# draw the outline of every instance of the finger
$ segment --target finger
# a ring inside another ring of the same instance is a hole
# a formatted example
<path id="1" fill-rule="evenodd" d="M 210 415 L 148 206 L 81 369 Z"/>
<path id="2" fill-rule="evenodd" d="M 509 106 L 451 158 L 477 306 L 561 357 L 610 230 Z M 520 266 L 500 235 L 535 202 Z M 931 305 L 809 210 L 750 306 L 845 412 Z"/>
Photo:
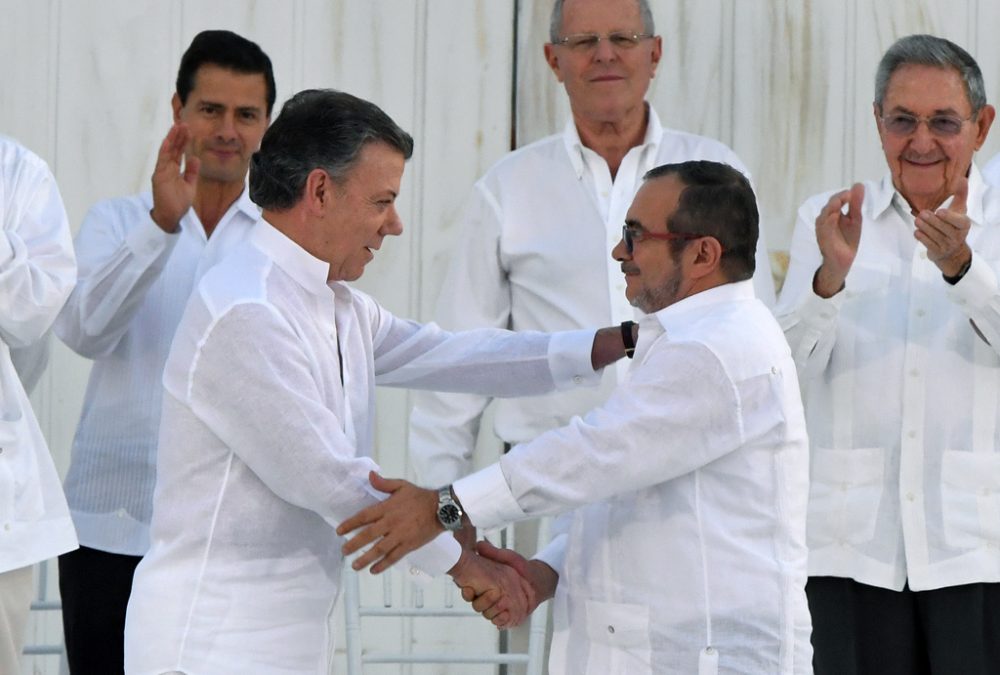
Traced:
<path id="1" fill-rule="evenodd" d="M 468 586 L 462 586 L 461 591 L 462 597 L 464 601 L 472 603 L 476 600 L 476 592 L 472 587 Z"/>
<path id="2" fill-rule="evenodd" d="M 374 471 L 369 472 L 369 480 L 371 484 L 375 489 L 385 493 L 392 493 L 404 486 L 408 484 L 406 480 L 392 479 L 387 479 Z"/>
<path id="3" fill-rule="evenodd" d="M 842 213 L 843 207 L 848 202 L 849 192 L 845 190 L 834 194 L 829 199 L 827 203 L 820 212 L 816 221 L 817 226 L 823 224 L 827 225 L 837 221 Z"/>
<path id="4" fill-rule="evenodd" d="M 847 217 L 850 222 L 855 225 L 860 226 L 862 218 L 861 209 L 865 194 L 865 189 L 863 184 L 859 183 L 855 183 L 849 191 L 848 202 L 848 208 Z"/>
<path id="5" fill-rule="evenodd" d="M 487 610 L 496 606 L 497 602 L 501 599 L 502 595 L 498 589 L 490 589 L 485 592 L 475 597 L 472 601 L 472 606 L 475 611 L 479 613 L 483 613 Z"/>
<path id="6" fill-rule="evenodd" d="M 361 527 L 377 521 L 383 516 L 384 506 L 384 501 L 380 503 L 370 506 L 360 511 L 341 523 L 336 530 L 337 535 L 343 536 Z"/>
<path id="7" fill-rule="evenodd" d="M 930 244 L 929 248 L 944 249 L 954 245 L 952 240 L 955 233 L 955 228 L 945 223 L 936 215 L 928 211 L 922 211 L 915 220 L 915 235 L 920 232 Z"/>
<path id="8" fill-rule="evenodd" d="M 199 158 L 192 155 L 185 156 L 183 180 L 192 186 L 197 180 L 199 174 L 201 161 Z"/>
<path id="9" fill-rule="evenodd" d="M 504 629 L 508 627 L 510 623 L 510 612 L 502 612 L 491 618 L 491 621 L 497 628 Z"/>
<path id="10" fill-rule="evenodd" d="M 394 565 L 401 560 L 410 552 L 419 546 L 411 546 L 400 543 L 392 547 L 386 555 L 378 562 L 371 567 L 371 574 L 379 574 L 389 569 Z M 384 537 L 382 541 L 386 540 Z"/>
<path id="11" fill-rule="evenodd" d="M 527 561 L 519 554 L 512 550 L 499 548 L 495 546 L 487 540 L 483 540 L 477 544 L 476 551 L 482 557 L 510 566 L 522 576 L 526 574 L 527 568 L 526 569 Z"/>
<path id="12" fill-rule="evenodd" d="M 964 176 L 960 176 L 956 183 L 953 199 L 949 207 L 950 210 L 963 214 L 967 214 L 968 183 L 968 179 Z"/>

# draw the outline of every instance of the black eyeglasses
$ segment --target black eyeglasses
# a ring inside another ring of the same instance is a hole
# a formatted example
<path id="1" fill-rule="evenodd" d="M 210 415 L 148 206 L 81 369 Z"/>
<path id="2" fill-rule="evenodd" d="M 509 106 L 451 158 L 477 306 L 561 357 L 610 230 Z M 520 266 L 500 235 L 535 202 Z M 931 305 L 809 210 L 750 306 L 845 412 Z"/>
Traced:
<path id="1" fill-rule="evenodd" d="M 629 255 L 633 255 L 635 243 L 644 239 L 665 240 L 691 240 L 709 236 L 704 234 L 683 232 L 676 232 L 657 233 L 649 232 L 642 228 L 626 223 L 622 228 L 622 239 Z"/>
<path id="2" fill-rule="evenodd" d="M 950 137 L 958 135 L 961 131 L 964 123 L 974 119 L 974 115 L 967 118 L 963 118 L 956 115 L 940 114 L 927 117 L 921 116 L 916 116 L 906 113 L 894 113 L 880 117 L 885 129 L 890 133 L 897 136 L 908 136 L 915 133 L 920 123 L 925 123 L 932 134 L 941 137 Z"/>

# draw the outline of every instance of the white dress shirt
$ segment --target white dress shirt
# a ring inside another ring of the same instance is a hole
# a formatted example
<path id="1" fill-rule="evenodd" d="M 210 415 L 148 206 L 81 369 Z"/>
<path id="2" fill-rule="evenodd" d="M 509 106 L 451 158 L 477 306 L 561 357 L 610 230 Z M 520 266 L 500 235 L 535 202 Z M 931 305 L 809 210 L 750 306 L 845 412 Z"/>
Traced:
<path id="1" fill-rule="evenodd" d="M 982 177 L 984 181 L 992 185 L 1000 186 L 1000 153 L 991 158 L 982 170 Z"/>
<path id="2" fill-rule="evenodd" d="M 149 524 L 155 475 L 155 452 L 162 400 L 161 372 L 178 322 L 196 281 L 238 243 L 261 217 L 244 189 L 208 237 L 193 208 L 181 220 L 179 232 L 167 234 L 153 222 L 149 214 L 152 204 L 151 192 L 99 202 L 88 213 L 75 240 L 80 269 L 80 281 L 55 325 L 55 332 L 72 350 L 94 361 L 72 449 L 71 462 L 64 487 L 82 545 L 111 553 L 142 556 L 149 547 Z"/>
<path id="3" fill-rule="evenodd" d="M 67 217 L 55 180 L 44 161 L 13 140 L 0 135 L 0 573 L 17 569 L 75 549 L 77 540 L 56 470 L 24 389 L 10 358 L 10 348 L 29 348 L 46 333 L 72 289 L 77 274 Z"/>
<path id="4" fill-rule="evenodd" d="M 459 222 L 463 226 L 439 300 L 435 318 L 444 328 L 456 330 L 487 326 L 525 330 L 555 331 L 616 324 L 639 315 L 627 300 L 620 265 L 609 254 L 620 238 L 626 214 L 646 172 L 659 165 L 697 159 L 728 163 L 749 176 L 747 169 L 730 148 L 715 140 L 663 128 L 651 105 L 644 141 L 627 152 L 613 180 L 604 158 L 583 145 L 572 119 L 562 132 L 512 152 L 491 168 L 474 186 Z M 408 445 L 419 482 L 432 487 L 443 485 L 472 471 L 471 459 L 483 412 L 490 400 L 482 397 L 429 393 L 416 396 Z M 496 402 L 495 433 L 509 444 L 528 440 L 602 403 L 627 370 L 623 361 L 615 368 L 607 368 L 600 388 Z M 762 230 L 757 249 L 757 273 L 754 278 L 757 295 L 769 305 L 773 304 L 774 289 Z"/>
<path id="5" fill-rule="evenodd" d="M 394 317 L 368 296 L 340 283 L 327 284 L 328 267 L 263 220 L 244 245 L 204 277 L 182 318 L 164 373 L 165 398 L 159 446 L 151 548 L 137 569 L 126 624 L 126 670 L 133 675 L 152 675 L 174 670 L 192 673 L 327 674 L 334 648 L 327 624 L 339 589 L 342 540 L 333 531 L 342 520 L 383 497 L 369 486 L 368 472 L 379 469 L 373 460 L 375 384 L 417 387 L 433 386 L 498 395 L 533 393 L 597 382 L 589 361 L 594 331 L 578 331 L 554 336 L 489 330 L 455 334 Z M 449 532 L 408 556 L 411 572 L 444 573 L 457 561 L 460 548 Z"/>
<path id="6" fill-rule="evenodd" d="M 1000 392 L 1000 293 L 996 274 L 1000 260 L 1000 194 L 984 184 L 974 165 L 969 176 L 968 215 L 973 222 L 967 240 L 973 252 L 971 269 L 955 286 L 948 285 L 913 234 L 914 224 L 908 205 L 893 187 L 890 177 L 865 183 L 860 246 L 843 291 L 825 300 L 812 292 L 812 279 L 821 262 L 813 222 L 831 193 L 813 196 L 800 208 L 791 249 L 791 261 L 778 312 L 799 369 L 811 442 L 811 488 L 808 520 L 809 574 L 848 577 L 870 585 L 901 591 L 906 580 L 913 591 L 977 582 L 1000 582 Z"/>
<path id="7" fill-rule="evenodd" d="M 474 525 L 487 528 L 515 520 L 574 509 L 565 560 L 559 571 L 550 673 L 568 675 L 734 673 L 811 673 L 810 621 L 804 590 L 806 578 L 805 514 L 808 473 L 807 437 L 794 366 L 780 328 L 748 282 L 724 285 L 693 295 L 641 320 L 637 352 L 627 378 L 600 408 L 512 449 L 500 462 L 454 483 L 454 490 Z"/>

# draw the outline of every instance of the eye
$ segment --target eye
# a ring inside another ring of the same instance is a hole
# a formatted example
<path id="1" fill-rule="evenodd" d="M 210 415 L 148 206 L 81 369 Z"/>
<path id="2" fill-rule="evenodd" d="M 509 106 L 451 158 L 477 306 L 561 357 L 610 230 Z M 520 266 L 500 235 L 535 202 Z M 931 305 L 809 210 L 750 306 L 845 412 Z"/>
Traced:
<path id="1" fill-rule="evenodd" d="M 614 46 L 622 48 L 630 48 L 636 46 L 639 41 L 637 36 L 633 34 L 623 33 L 613 33 L 608 36 L 608 39 Z"/>
<path id="2" fill-rule="evenodd" d="M 900 113 L 887 116 L 882 119 L 887 129 L 893 133 L 905 135 L 912 133 L 916 127 L 917 119 L 910 115 Z"/>
<path id="3" fill-rule="evenodd" d="M 567 37 L 566 39 L 566 43 L 570 48 L 575 49 L 586 50 L 595 47 L 599 41 L 599 37 L 594 34 L 580 34 Z"/>
<path id="4" fill-rule="evenodd" d="M 944 115 L 932 117 L 929 122 L 931 129 L 936 133 L 942 135 L 957 135 L 961 130 L 963 120 L 950 116 Z"/>
<path id="5" fill-rule="evenodd" d="M 240 112 L 240 116 L 244 121 L 251 122 L 256 122 L 259 118 L 259 114 L 254 110 L 246 110 Z"/>

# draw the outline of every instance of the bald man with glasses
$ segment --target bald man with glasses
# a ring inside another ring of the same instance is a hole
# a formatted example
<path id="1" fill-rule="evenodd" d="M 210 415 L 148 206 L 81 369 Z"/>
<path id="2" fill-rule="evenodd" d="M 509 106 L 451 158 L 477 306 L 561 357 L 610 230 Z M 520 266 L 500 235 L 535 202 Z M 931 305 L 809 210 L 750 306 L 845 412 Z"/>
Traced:
<path id="1" fill-rule="evenodd" d="M 991 617 L 1000 609 L 1000 284 L 1000 196 L 986 186 L 972 158 L 985 141 L 996 113 L 986 102 L 981 69 L 966 51 L 945 39 L 915 34 L 893 44 L 878 65 L 873 113 L 889 172 L 884 178 L 811 198 L 800 209 L 792 243 L 790 268 L 777 311 L 795 357 L 802 388 L 811 447 L 811 481 L 808 526 L 810 580 L 807 589 L 814 626 L 815 669 L 817 674 L 995 673 L 1000 662 L 1000 623 Z"/>

